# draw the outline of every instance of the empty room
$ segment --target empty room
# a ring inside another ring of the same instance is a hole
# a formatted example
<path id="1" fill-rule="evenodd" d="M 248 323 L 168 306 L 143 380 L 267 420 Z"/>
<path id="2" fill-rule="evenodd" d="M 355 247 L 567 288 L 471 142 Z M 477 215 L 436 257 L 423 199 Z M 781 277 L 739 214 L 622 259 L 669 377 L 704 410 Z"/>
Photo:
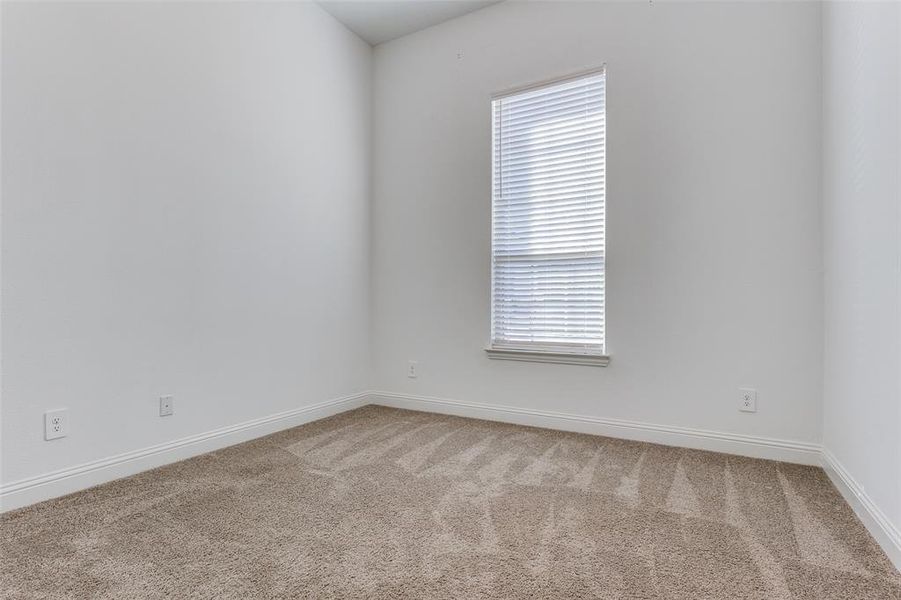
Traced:
<path id="1" fill-rule="evenodd" d="M 603 0 L 1 1 L 0 122 L 0 599 L 312 599 L 901 600 L 901 2 Z"/>

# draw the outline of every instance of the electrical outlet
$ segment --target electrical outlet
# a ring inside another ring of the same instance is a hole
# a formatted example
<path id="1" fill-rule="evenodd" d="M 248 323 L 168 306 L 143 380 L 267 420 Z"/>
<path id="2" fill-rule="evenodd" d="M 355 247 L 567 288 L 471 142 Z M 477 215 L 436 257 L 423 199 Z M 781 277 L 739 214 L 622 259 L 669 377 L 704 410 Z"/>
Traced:
<path id="1" fill-rule="evenodd" d="M 67 408 L 45 412 L 44 416 L 45 434 L 45 440 L 51 440 L 66 437 L 69 431 L 68 414 Z"/>
<path id="2" fill-rule="evenodd" d="M 739 410 L 743 412 L 757 412 L 757 391 L 750 388 L 742 388 L 738 390 L 740 394 L 739 399 Z"/>
<path id="3" fill-rule="evenodd" d="M 169 416 L 173 415 L 174 411 L 174 397 L 170 395 L 159 396 L 159 416 L 162 417 Z"/>
<path id="4" fill-rule="evenodd" d="M 414 379 L 418 377 L 418 362 L 410 360 L 408 362 L 407 377 L 410 378 L 414 378 Z"/>

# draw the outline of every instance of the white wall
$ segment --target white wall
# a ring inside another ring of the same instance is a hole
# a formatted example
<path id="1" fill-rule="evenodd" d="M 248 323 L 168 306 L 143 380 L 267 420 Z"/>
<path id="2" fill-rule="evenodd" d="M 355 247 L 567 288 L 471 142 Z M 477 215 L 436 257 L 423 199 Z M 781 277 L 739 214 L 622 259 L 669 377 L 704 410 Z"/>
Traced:
<path id="1" fill-rule="evenodd" d="M 823 16 L 824 144 L 825 347 L 824 446 L 879 509 L 894 525 L 896 537 L 901 529 L 901 179 L 901 5 L 894 3 L 837 3 L 825 5 Z M 897 538 L 896 561 L 901 561 L 901 537 Z"/>
<path id="2" fill-rule="evenodd" d="M 2 482 L 9 482 L 364 390 L 368 373 L 369 174 L 371 49 L 312 3 L 178 3 L 20 4 L 2 3 L 3 332 Z M 68 438 L 45 443 L 42 438 L 42 412 L 68 406 L 72 428 Z M 176 395 L 176 416 L 157 417 L 157 396 L 169 393 Z"/>
<path id="3" fill-rule="evenodd" d="M 375 389 L 818 443 L 821 429 L 822 321 L 820 170 L 820 7 L 814 3 L 665 3 L 505 2 L 375 48 L 373 308 Z M 608 68 L 608 343 L 612 361 L 608 368 L 491 361 L 484 354 L 489 322 L 490 93 L 599 65 Z M 738 387 L 759 388 L 759 413 L 752 415 L 737 412 Z M 406 360 L 419 360 L 419 379 L 406 378 Z"/>

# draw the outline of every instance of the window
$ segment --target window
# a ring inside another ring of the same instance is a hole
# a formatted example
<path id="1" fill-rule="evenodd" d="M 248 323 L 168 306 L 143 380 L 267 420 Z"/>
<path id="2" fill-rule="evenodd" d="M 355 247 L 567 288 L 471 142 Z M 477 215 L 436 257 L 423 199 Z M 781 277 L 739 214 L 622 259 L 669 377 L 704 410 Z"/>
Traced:
<path id="1" fill-rule="evenodd" d="M 489 355 L 493 358 L 604 365 L 607 361 L 605 354 L 605 74 L 602 70 L 499 96 L 493 97 L 491 319 Z"/>

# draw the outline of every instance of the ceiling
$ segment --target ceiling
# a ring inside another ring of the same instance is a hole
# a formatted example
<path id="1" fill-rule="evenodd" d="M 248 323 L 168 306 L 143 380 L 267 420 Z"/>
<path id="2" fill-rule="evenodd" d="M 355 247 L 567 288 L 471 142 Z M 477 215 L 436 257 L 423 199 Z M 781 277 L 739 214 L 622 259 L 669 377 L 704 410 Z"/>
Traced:
<path id="1" fill-rule="evenodd" d="M 322 7 L 351 30 L 370 44 L 374 45 L 397 38 L 496 3 L 500 0 L 326 0 L 317 0 Z"/>

